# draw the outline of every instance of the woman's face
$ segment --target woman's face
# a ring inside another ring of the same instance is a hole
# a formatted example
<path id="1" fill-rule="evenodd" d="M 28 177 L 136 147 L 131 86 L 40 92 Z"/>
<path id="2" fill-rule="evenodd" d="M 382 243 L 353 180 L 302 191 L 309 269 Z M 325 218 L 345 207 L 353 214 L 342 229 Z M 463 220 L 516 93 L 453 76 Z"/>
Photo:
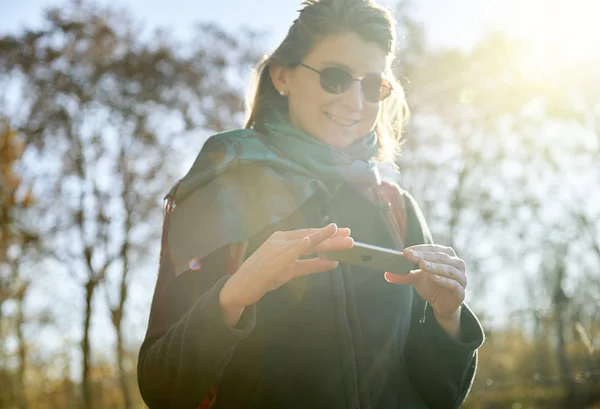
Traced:
<path id="1" fill-rule="evenodd" d="M 292 69 L 281 67 L 271 67 L 271 75 L 275 87 L 288 97 L 290 120 L 293 126 L 335 147 L 344 148 L 371 132 L 375 126 L 379 115 L 381 103 L 366 101 L 359 81 L 354 81 L 349 89 L 340 94 L 330 94 L 320 86 L 320 77 L 318 73 L 304 66 L 300 65 Z M 364 40 L 352 32 L 327 37 L 318 42 L 301 62 L 319 71 L 328 67 L 341 67 L 355 78 L 361 79 L 366 75 L 383 75 L 386 69 L 386 53 L 376 44 Z"/>

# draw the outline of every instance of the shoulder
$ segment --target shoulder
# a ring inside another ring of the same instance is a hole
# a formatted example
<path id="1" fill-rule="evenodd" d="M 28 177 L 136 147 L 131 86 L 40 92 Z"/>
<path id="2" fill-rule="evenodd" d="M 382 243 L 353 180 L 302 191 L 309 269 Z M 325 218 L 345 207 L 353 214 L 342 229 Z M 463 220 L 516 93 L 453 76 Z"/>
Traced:
<path id="1" fill-rule="evenodd" d="M 211 135 L 206 141 L 204 146 L 220 143 L 218 144 L 224 144 L 226 145 L 231 144 L 251 138 L 258 137 L 262 135 L 254 129 L 236 128 Z M 204 147 L 201 149 L 204 150 Z"/>
<path id="2" fill-rule="evenodd" d="M 192 168 L 212 166 L 229 160 L 233 160 L 239 157 L 244 153 L 243 146 L 248 144 L 255 140 L 260 142 L 261 138 L 259 133 L 250 129 L 234 129 L 212 135 L 206 140 L 197 156 Z"/>
<path id="3" fill-rule="evenodd" d="M 206 140 L 187 173 L 173 187 L 166 197 L 175 198 L 180 201 L 191 192 L 205 185 L 216 178 L 225 175 L 229 177 L 238 170 L 245 163 L 251 163 L 258 156 L 263 155 L 267 149 L 262 135 L 251 129 L 234 129 L 212 135 Z"/>

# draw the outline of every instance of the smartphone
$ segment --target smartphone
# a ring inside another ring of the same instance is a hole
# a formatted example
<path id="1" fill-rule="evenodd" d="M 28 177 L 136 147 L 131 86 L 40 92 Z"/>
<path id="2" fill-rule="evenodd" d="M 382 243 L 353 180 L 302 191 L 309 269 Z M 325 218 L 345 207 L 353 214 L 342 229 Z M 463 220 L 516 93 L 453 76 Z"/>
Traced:
<path id="1" fill-rule="evenodd" d="M 336 261 L 343 263 L 371 268 L 376 270 L 404 275 L 408 274 L 411 270 L 419 268 L 416 264 L 404 257 L 400 251 L 371 245 L 365 243 L 355 242 L 354 246 L 349 249 L 337 251 L 322 252 L 318 254 L 320 258 Z"/>

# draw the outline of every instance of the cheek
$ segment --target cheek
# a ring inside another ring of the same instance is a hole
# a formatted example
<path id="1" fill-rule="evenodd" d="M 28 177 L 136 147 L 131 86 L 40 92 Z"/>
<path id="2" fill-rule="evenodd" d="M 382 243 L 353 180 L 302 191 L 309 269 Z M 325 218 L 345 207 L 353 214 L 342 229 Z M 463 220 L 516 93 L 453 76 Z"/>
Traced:
<path id="1" fill-rule="evenodd" d="M 297 95 L 289 100 L 290 116 L 295 119 L 294 127 L 295 126 L 301 130 L 313 132 L 320 123 L 319 117 L 320 109 L 320 105 L 314 102 L 314 98 L 307 98 L 307 96 Z"/>
<path id="2" fill-rule="evenodd" d="M 363 120 L 361 124 L 362 127 L 365 132 L 371 131 L 375 126 L 379 117 L 381 108 L 381 104 L 369 104 L 364 107 L 363 112 Z"/>
<path id="3" fill-rule="evenodd" d="M 328 94 L 322 95 L 324 94 L 320 89 L 314 90 L 309 87 L 307 87 L 295 94 L 290 100 L 290 110 L 298 120 L 302 122 L 302 128 L 313 132 L 317 131 L 323 126 L 325 117 L 324 118 L 323 112 L 327 106 L 330 106 L 333 100 Z"/>

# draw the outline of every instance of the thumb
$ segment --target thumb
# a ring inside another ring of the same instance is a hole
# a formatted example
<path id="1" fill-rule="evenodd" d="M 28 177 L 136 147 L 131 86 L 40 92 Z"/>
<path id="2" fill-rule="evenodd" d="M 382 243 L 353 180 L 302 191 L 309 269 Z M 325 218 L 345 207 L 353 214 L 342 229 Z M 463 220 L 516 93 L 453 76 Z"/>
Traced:
<path id="1" fill-rule="evenodd" d="M 387 272 L 384 273 L 385 280 L 391 283 L 405 285 L 412 285 L 418 287 L 422 280 L 423 271 L 419 269 L 420 270 L 412 270 L 409 274 L 403 275 Z"/>

